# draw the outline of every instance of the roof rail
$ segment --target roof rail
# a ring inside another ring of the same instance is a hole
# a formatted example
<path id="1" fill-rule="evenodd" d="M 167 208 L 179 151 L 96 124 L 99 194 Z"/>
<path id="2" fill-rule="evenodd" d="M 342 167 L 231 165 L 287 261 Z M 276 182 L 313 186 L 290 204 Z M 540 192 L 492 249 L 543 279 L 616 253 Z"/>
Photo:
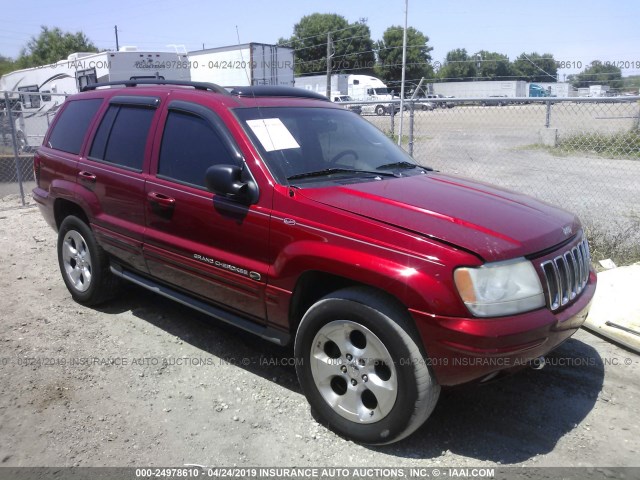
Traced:
<path id="1" fill-rule="evenodd" d="M 106 82 L 91 84 L 82 87 L 81 91 L 84 92 L 94 90 L 100 87 L 111 86 L 117 86 L 134 87 L 140 85 L 171 85 L 192 87 L 199 90 L 206 90 L 227 95 L 230 93 L 227 90 L 213 83 L 173 80 L 155 79 L 135 79 L 133 80 L 127 80 Z"/>
<path id="2" fill-rule="evenodd" d="M 245 86 L 227 87 L 227 89 L 231 95 L 242 97 L 289 97 L 310 98 L 319 100 L 330 101 L 326 96 L 309 90 L 299 88 L 282 86 L 256 85 L 258 86 Z"/>

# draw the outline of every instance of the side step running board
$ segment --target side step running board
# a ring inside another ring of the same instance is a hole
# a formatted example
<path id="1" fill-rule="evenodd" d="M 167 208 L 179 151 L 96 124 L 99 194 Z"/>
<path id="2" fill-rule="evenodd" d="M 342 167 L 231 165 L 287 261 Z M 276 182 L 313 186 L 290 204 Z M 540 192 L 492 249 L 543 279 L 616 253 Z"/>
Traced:
<path id="1" fill-rule="evenodd" d="M 290 341 L 290 334 L 275 329 L 269 326 L 262 326 L 248 320 L 240 316 L 191 297 L 171 288 L 153 281 L 124 269 L 118 265 L 112 265 L 110 269 L 113 274 L 146 289 L 182 304 L 214 318 L 232 325 L 279 345 L 287 345 Z"/>

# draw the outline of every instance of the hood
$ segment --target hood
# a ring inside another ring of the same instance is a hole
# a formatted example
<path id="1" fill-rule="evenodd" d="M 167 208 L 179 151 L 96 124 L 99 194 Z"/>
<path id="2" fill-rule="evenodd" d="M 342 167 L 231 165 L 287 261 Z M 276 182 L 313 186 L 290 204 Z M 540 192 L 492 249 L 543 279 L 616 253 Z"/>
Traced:
<path id="1" fill-rule="evenodd" d="M 580 223 L 573 214 L 530 197 L 483 183 L 436 173 L 385 180 L 366 182 L 343 186 L 303 189 L 299 193 L 314 201 L 445 242 L 475 253 L 487 261 L 498 261 L 532 254 L 552 247 L 567 240 L 580 229 Z"/>

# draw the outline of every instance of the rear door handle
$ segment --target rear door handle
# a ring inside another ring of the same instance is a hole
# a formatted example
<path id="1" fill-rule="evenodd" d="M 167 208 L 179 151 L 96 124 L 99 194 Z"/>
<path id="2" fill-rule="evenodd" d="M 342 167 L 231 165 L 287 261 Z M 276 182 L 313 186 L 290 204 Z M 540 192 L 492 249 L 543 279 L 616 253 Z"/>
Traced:
<path id="1" fill-rule="evenodd" d="M 80 171 L 78 175 L 78 176 L 81 180 L 86 181 L 91 183 L 95 183 L 97 179 L 96 175 L 91 173 L 92 172 L 84 171 Z"/>
<path id="2" fill-rule="evenodd" d="M 174 198 L 168 196 L 161 193 L 155 192 L 150 192 L 147 196 L 150 202 L 154 203 L 162 207 L 167 208 L 173 208 L 176 202 Z"/>

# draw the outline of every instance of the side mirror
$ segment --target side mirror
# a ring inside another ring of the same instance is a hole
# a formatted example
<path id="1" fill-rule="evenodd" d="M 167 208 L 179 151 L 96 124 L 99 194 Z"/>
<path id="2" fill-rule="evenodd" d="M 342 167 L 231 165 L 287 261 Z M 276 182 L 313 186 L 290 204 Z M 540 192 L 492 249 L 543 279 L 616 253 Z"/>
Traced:
<path id="1" fill-rule="evenodd" d="M 256 202 L 258 197 L 258 192 L 257 187 L 251 178 L 243 179 L 243 169 L 237 165 L 223 164 L 218 165 L 214 165 L 208 168 L 205 175 L 205 183 L 207 188 L 214 193 L 245 204 L 252 204 Z"/>

